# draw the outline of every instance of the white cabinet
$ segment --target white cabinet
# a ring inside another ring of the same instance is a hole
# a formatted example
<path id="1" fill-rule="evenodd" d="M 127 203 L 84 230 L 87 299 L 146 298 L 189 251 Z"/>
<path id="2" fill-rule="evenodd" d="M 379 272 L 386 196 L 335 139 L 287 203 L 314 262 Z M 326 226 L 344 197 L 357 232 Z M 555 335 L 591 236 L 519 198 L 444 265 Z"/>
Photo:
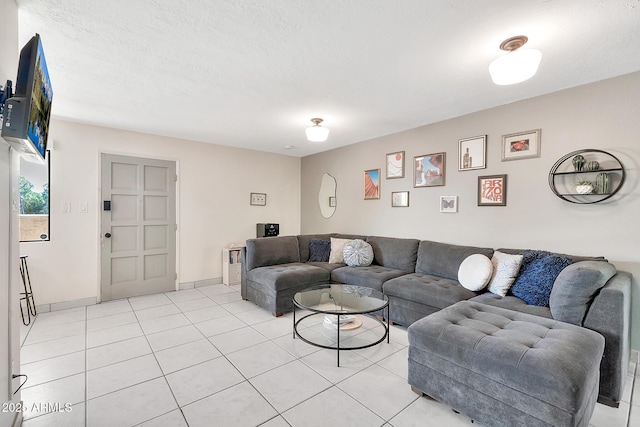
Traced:
<path id="1" fill-rule="evenodd" d="M 235 246 L 223 248 L 222 258 L 223 266 L 223 284 L 228 286 L 233 285 L 240 284 L 241 280 L 241 251 L 244 246 Z"/>

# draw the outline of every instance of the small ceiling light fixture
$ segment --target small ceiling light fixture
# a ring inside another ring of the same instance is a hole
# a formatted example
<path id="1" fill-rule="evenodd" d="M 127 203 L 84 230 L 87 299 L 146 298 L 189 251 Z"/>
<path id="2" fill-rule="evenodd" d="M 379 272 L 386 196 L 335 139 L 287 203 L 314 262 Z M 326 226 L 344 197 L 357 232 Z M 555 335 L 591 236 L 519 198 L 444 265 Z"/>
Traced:
<path id="1" fill-rule="evenodd" d="M 508 53 L 494 60 L 489 67 L 489 72 L 494 83 L 498 85 L 509 85 L 519 83 L 533 77 L 537 71 L 541 58 L 541 52 L 534 49 L 519 49 L 528 41 L 528 37 L 524 36 L 516 36 L 503 41 L 499 48 L 508 52 Z"/>
<path id="2" fill-rule="evenodd" d="M 320 118 L 312 118 L 311 122 L 315 125 L 310 127 L 306 128 L 306 136 L 309 141 L 316 142 L 323 142 L 327 140 L 329 132 L 329 129 L 325 127 L 321 127 L 320 124 L 324 120 Z"/>

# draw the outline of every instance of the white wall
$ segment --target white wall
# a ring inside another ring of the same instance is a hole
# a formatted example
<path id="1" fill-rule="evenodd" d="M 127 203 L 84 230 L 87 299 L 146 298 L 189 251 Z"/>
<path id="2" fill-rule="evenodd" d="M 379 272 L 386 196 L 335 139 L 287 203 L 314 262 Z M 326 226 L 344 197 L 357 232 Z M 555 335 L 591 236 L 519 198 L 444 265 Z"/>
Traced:
<path id="1" fill-rule="evenodd" d="M 13 202 L 17 193 L 17 176 L 19 165 L 19 158 L 6 142 L 0 138 L 0 225 L 0 296 L 0 402 L 20 402 L 20 392 L 13 396 L 13 392 L 17 387 L 20 380 L 12 381 L 11 362 L 16 369 L 14 373 L 19 373 L 20 358 L 19 349 L 20 340 L 19 323 L 19 276 L 18 269 L 19 257 L 17 231 L 18 211 L 14 209 Z M 0 27 L 0 82 L 3 86 L 8 79 L 15 83 L 18 55 L 18 9 L 14 0 L 0 1 L 0 16 L 2 20 Z M 16 418 L 16 413 L 1 411 L 0 416 L 0 426 L 10 426 Z"/>
<path id="2" fill-rule="evenodd" d="M 257 222 L 279 222 L 281 234 L 298 234 L 300 227 L 300 159 L 293 157 L 85 125 L 53 120 L 50 136 L 54 142 L 54 150 L 51 154 L 51 242 L 21 243 L 21 251 L 29 256 L 29 267 L 37 305 L 96 297 L 99 283 L 99 182 L 98 169 L 100 152 L 176 160 L 178 164 L 178 227 L 179 283 L 222 278 L 222 248 L 232 242 L 242 242 L 255 236 Z M 267 205 L 263 207 L 249 205 L 250 192 L 267 193 Z M 71 213 L 62 213 L 62 202 L 71 202 Z M 88 203 L 89 213 L 79 213 L 80 203 Z"/>
<path id="3" fill-rule="evenodd" d="M 640 72 L 535 98 L 303 158 L 302 163 L 302 233 L 339 232 L 415 238 L 479 246 L 543 249 L 578 255 L 605 255 L 620 269 L 634 274 L 633 324 L 633 348 L 640 349 L 640 296 L 637 279 L 640 275 L 639 226 L 640 202 L 638 171 L 640 160 Z M 548 174 L 555 161 L 569 152 L 584 148 L 598 148 L 611 152 L 621 160 L 627 172 L 627 180 L 618 195 L 603 204 L 575 205 L 559 199 L 549 190 Z M 381 200 L 363 200 L 363 170 L 379 168 L 384 177 L 385 153 L 406 151 L 406 173 L 403 179 L 381 180 Z M 540 158 L 501 162 L 501 135 L 542 128 Z M 413 188 L 413 156 L 446 151 L 446 187 Z M 487 169 L 460 172 L 457 165 L 458 139 L 488 134 Z M 508 174 L 507 207 L 477 207 L 477 176 Z M 337 211 L 331 219 L 321 218 L 316 195 L 324 172 L 337 178 Z M 439 213 L 439 198 L 443 195 L 458 195 L 459 213 Z M 391 191 L 410 191 L 410 208 L 391 208 Z"/>

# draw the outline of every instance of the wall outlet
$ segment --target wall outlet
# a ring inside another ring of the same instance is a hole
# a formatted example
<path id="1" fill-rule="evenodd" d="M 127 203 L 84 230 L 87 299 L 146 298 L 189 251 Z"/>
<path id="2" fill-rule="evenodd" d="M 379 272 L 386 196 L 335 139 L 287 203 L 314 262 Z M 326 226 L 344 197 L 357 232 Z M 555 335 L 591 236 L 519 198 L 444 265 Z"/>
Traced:
<path id="1" fill-rule="evenodd" d="M 69 202 L 63 202 L 63 213 L 70 213 L 71 211 L 71 203 Z"/>

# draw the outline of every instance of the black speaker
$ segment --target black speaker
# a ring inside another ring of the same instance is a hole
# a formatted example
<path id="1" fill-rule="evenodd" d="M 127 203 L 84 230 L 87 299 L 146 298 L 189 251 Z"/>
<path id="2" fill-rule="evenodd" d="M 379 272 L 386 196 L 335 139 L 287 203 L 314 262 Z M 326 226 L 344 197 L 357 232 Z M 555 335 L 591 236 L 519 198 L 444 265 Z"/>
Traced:
<path id="1" fill-rule="evenodd" d="M 266 237 L 274 237 L 279 235 L 279 224 L 269 223 L 257 223 L 257 238 Z"/>

